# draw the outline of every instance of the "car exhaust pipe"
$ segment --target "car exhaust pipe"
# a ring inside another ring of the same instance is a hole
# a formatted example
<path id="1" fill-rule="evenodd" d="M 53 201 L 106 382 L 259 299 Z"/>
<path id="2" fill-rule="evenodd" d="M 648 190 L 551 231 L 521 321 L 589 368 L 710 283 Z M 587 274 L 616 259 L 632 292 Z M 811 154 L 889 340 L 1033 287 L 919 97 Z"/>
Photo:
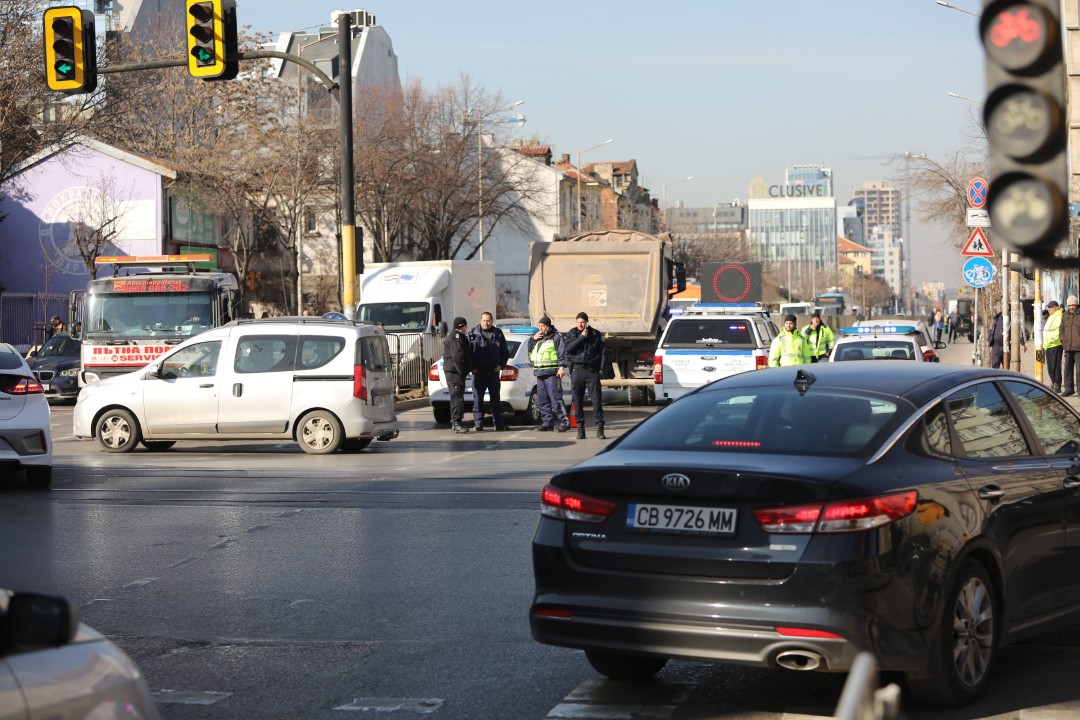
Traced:
<path id="1" fill-rule="evenodd" d="M 816 652 L 807 650 L 796 649 L 781 652 L 776 658 L 776 664 L 781 667 L 789 670 L 798 671 L 811 671 L 816 670 L 824 665 L 824 660 L 823 656 Z"/>

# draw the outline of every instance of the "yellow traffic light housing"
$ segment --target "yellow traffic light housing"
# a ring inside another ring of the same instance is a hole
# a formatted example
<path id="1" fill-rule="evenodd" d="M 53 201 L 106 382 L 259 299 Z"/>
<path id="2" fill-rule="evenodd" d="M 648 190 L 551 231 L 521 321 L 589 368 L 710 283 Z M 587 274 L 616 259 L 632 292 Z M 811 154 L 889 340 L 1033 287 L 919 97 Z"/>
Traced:
<path id="1" fill-rule="evenodd" d="M 206 80 L 226 80 L 235 78 L 238 72 L 238 62 L 236 56 L 238 48 L 236 23 L 235 0 L 186 0 L 186 14 L 188 55 L 187 62 L 190 75 Z"/>
<path id="2" fill-rule="evenodd" d="M 97 84 L 95 17 L 89 10 L 68 6 L 46 8 L 43 20 L 47 86 L 52 90 L 72 94 L 93 92 Z"/>

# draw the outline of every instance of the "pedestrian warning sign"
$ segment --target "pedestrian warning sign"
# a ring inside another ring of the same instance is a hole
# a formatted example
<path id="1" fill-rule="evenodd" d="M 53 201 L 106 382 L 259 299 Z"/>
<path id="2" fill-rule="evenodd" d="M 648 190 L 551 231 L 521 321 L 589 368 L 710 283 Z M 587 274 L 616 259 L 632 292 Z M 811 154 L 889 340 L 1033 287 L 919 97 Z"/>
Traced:
<path id="1" fill-rule="evenodd" d="M 987 240 L 984 230 L 980 227 L 976 227 L 972 232 L 967 242 L 961 251 L 962 255 L 968 256 L 993 257 L 994 253 Z"/>

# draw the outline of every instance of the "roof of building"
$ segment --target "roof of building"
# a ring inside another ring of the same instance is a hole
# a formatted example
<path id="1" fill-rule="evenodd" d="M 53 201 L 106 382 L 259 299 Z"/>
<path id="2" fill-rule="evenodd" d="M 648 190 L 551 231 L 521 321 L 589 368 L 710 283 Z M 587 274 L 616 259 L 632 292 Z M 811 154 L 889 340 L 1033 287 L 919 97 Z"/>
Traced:
<path id="1" fill-rule="evenodd" d="M 865 246 L 857 244 L 850 240 L 839 235 L 837 239 L 838 245 L 838 252 L 842 253 L 857 252 L 871 252 L 871 249 Z"/>

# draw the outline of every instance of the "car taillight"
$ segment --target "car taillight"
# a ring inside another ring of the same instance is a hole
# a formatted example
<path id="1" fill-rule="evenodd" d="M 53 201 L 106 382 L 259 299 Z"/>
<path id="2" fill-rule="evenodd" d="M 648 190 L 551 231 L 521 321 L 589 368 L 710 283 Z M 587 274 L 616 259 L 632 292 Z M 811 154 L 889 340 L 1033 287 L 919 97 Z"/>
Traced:
<path id="1" fill-rule="evenodd" d="M 440 379 L 438 367 L 438 363 L 434 363 L 429 369 L 428 379 L 432 381 L 439 381 Z"/>
<path id="2" fill-rule="evenodd" d="M 563 490 L 547 483 L 542 491 L 542 515 L 550 518 L 597 523 L 604 521 L 617 508 L 617 503 Z"/>
<path id="3" fill-rule="evenodd" d="M 33 377 L 9 376 L 5 378 L 0 378 L 0 392 L 12 395 L 20 395 L 41 394 L 45 391 L 39 381 Z"/>
<path id="4" fill-rule="evenodd" d="M 354 365 L 354 377 L 353 396 L 358 399 L 368 401 L 368 390 L 366 380 L 366 369 L 361 365 Z"/>
<path id="5" fill-rule="evenodd" d="M 663 384 L 663 357 L 658 355 L 653 357 L 653 378 L 655 384 Z"/>
<path id="6" fill-rule="evenodd" d="M 760 354 L 755 356 L 755 369 L 757 370 L 764 369 L 768 367 L 768 358 L 765 354 Z"/>
<path id="7" fill-rule="evenodd" d="M 519 372 L 516 366 L 509 365 L 503 367 L 500 374 L 500 382 L 517 381 Z"/>
<path id="8" fill-rule="evenodd" d="M 905 492 L 868 498 L 846 499 L 825 503 L 753 509 L 752 514 L 764 531 L 771 533 L 810 534 L 849 532 L 865 530 L 881 526 L 901 519 L 914 512 L 917 502 L 917 492 L 913 490 Z"/>

